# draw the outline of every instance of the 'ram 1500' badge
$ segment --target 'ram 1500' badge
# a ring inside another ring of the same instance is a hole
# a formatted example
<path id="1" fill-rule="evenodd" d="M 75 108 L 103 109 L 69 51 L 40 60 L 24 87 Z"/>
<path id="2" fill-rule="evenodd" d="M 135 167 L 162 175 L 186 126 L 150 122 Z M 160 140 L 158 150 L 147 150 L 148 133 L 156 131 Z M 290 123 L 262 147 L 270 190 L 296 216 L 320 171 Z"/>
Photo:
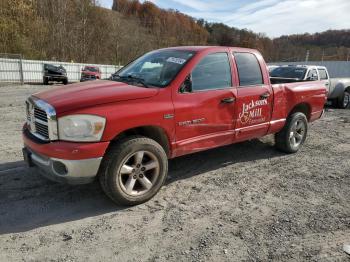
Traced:
<path id="1" fill-rule="evenodd" d="M 202 118 L 198 119 L 192 120 L 180 122 L 177 124 L 180 126 L 184 126 L 193 125 L 201 123 L 205 121 L 205 118 Z"/>

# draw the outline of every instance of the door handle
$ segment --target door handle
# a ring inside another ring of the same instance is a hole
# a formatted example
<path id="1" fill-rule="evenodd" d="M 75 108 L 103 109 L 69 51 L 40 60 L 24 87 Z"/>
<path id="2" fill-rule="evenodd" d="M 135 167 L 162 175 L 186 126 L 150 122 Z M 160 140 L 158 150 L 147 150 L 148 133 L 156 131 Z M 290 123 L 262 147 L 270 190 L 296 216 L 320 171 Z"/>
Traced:
<path id="1" fill-rule="evenodd" d="M 229 98 L 223 98 L 221 101 L 221 103 L 230 104 L 228 103 L 233 103 L 235 100 L 235 98 L 231 97 L 227 97 Z"/>
<path id="2" fill-rule="evenodd" d="M 270 96 L 270 94 L 269 93 L 265 93 L 260 96 L 260 100 L 268 99 Z"/>

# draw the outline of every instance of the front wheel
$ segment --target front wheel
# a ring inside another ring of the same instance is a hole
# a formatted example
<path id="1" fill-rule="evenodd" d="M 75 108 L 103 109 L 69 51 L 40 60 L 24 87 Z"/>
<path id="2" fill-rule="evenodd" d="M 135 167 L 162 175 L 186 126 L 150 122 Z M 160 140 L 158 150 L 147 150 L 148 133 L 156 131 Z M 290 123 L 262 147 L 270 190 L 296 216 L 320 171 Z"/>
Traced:
<path id="1" fill-rule="evenodd" d="M 167 156 L 164 150 L 158 143 L 151 139 L 139 136 L 135 136 L 120 141 L 109 149 L 104 159 L 100 170 L 99 177 L 100 183 L 104 191 L 115 203 L 123 205 L 136 205 L 147 201 L 153 197 L 160 189 L 164 183 L 168 172 L 168 161 Z"/>
<path id="2" fill-rule="evenodd" d="M 293 114 L 288 118 L 286 123 L 284 127 L 280 132 L 275 135 L 275 146 L 280 150 L 287 153 L 296 153 L 300 148 L 306 139 L 308 128 L 308 124 L 306 116 L 302 113 L 298 112 Z"/>

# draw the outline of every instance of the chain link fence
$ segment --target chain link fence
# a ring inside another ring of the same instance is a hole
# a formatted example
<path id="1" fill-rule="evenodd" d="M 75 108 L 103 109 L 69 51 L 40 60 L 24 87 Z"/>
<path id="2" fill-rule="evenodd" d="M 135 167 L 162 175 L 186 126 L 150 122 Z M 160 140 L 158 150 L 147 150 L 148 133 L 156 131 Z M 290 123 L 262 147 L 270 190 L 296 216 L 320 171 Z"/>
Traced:
<path id="1" fill-rule="evenodd" d="M 23 65 L 22 56 L 19 54 L 6 54 L 0 53 L 0 82 L 17 83 L 19 83 L 23 84 L 24 82 L 23 69 Z"/>
<path id="2" fill-rule="evenodd" d="M 51 64 L 57 66 L 63 66 L 66 70 L 69 83 L 70 82 L 76 82 L 80 80 L 82 68 L 86 66 L 96 66 L 100 68 L 101 74 L 101 79 L 107 79 L 112 74 L 119 70 L 122 66 L 112 65 L 91 64 L 79 63 L 71 63 L 55 61 L 33 60 L 24 60 L 20 54 L 0 54 L 0 82 L 13 83 L 42 83 L 43 81 L 44 64 Z"/>

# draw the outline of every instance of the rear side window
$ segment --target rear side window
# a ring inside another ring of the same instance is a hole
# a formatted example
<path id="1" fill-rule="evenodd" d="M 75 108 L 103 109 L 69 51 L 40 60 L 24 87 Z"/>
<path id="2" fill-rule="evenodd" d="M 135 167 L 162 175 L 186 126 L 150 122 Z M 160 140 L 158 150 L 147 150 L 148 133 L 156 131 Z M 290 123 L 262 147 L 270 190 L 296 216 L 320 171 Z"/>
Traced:
<path id="1" fill-rule="evenodd" d="M 320 79 L 323 80 L 327 80 L 328 78 L 328 77 L 327 73 L 325 69 L 319 69 Z"/>
<path id="2" fill-rule="evenodd" d="M 195 68 L 192 73 L 192 87 L 193 91 L 204 90 L 217 89 L 228 88 L 232 86 L 231 68 L 230 65 L 228 55 L 227 53 L 213 53 L 215 54 L 210 54 L 201 60 Z"/>
<path id="3" fill-rule="evenodd" d="M 317 79 L 318 77 L 318 75 L 316 69 L 311 69 L 313 70 L 310 70 L 307 76 L 308 79 L 314 78 Z"/>
<path id="4" fill-rule="evenodd" d="M 248 53 L 234 53 L 234 55 L 238 71 L 240 83 L 240 86 L 245 86 L 262 85 L 263 83 L 263 79 L 261 69 L 259 63 L 257 59 L 254 54 Z"/>

